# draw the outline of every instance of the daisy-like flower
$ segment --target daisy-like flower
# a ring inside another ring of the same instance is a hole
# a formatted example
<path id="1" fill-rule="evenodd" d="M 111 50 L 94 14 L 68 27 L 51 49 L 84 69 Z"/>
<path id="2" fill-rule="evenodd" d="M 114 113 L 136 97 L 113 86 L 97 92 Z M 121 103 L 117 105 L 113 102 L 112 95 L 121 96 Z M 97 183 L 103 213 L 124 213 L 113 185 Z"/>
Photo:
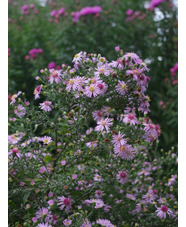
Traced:
<path id="1" fill-rule="evenodd" d="M 116 176 L 116 177 L 122 185 L 123 184 L 124 184 L 128 182 L 128 174 L 124 171 L 119 171 L 119 172 Z"/>
<path id="2" fill-rule="evenodd" d="M 97 84 L 90 84 L 90 85 L 85 87 L 85 89 L 84 94 L 91 98 L 91 97 L 95 97 L 100 93 L 99 88 L 95 85 Z"/>
<path id="3" fill-rule="evenodd" d="M 54 81 L 58 84 L 61 80 L 61 74 L 59 70 L 52 69 L 48 70 L 50 71 L 50 75 L 49 82 L 52 84 Z"/>
<path id="4" fill-rule="evenodd" d="M 96 222 L 96 223 L 102 225 L 100 226 L 111 227 L 115 227 L 109 220 L 105 219 L 98 219 Z"/>
<path id="5" fill-rule="evenodd" d="M 122 145 L 126 144 L 126 140 L 122 137 L 124 137 L 124 134 L 121 134 L 119 130 L 118 134 L 114 134 L 112 137 L 113 138 L 112 143 L 115 145 Z"/>
<path id="6" fill-rule="evenodd" d="M 95 131 L 99 131 L 97 132 L 101 131 L 106 130 L 107 133 L 110 132 L 110 126 L 114 125 L 113 124 L 112 120 L 114 119 L 106 118 L 104 119 L 103 119 L 97 122 L 98 125 L 95 127 Z"/>
<path id="7" fill-rule="evenodd" d="M 41 219 L 45 218 L 45 222 L 49 222 L 52 217 L 51 211 L 50 211 L 46 208 L 43 207 L 39 209 L 36 213 L 36 218 L 41 220 Z"/>
<path id="8" fill-rule="evenodd" d="M 46 136 L 42 138 L 42 142 L 45 144 L 48 144 L 52 142 L 52 141 L 51 137 L 47 136 Z"/>
<path id="9" fill-rule="evenodd" d="M 81 61 L 85 56 L 85 51 L 83 54 L 82 50 L 80 53 L 76 54 L 75 55 L 72 62 L 76 63 L 75 64 L 75 65 L 79 65 L 77 64 L 81 62 Z"/>
<path id="10" fill-rule="evenodd" d="M 123 159 L 129 160 L 134 158 L 134 154 L 132 146 L 127 144 L 123 144 L 125 145 L 114 146 L 114 150 L 115 154 L 116 154 Z"/>
<path id="11" fill-rule="evenodd" d="M 23 92 L 19 91 L 18 93 L 11 96 L 11 100 L 10 105 L 12 105 L 16 102 L 16 98 Z"/>
<path id="12" fill-rule="evenodd" d="M 90 148 L 95 148 L 97 145 L 97 141 L 94 141 L 86 143 L 86 146 Z"/>
<path id="13" fill-rule="evenodd" d="M 100 175 L 96 174 L 94 176 L 94 181 L 99 181 L 99 182 L 103 181 L 103 179 Z"/>
<path id="14" fill-rule="evenodd" d="M 156 208 L 158 209 L 154 212 L 157 212 L 157 216 L 161 218 L 162 219 L 166 219 L 166 214 L 167 214 L 171 217 L 172 216 L 173 217 L 174 216 L 172 211 L 166 206 L 165 205 L 161 205 L 161 207 L 160 208 Z"/>
<path id="15" fill-rule="evenodd" d="M 93 199 L 89 200 L 85 200 L 85 204 L 86 203 L 90 204 L 88 203 L 92 204 L 90 203 L 95 203 L 95 209 L 101 208 L 105 205 L 103 201 L 100 199 Z"/>
<path id="16" fill-rule="evenodd" d="M 50 224 L 46 223 L 41 223 L 36 226 L 38 227 L 52 227 Z"/>
<path id="17" fill-rule="evenodd" d="M 134 201 L 136 200 L 136 197 L 132 194 L 127 193 L 126 196 L 128 198 Z"/>
<path id="18" fill-rule="evenodd" d="M 131 126 L 132 125 L 138 124 L 138 121 L 134 113 L 127 113 L 129 114 L 125 114 L 124 117 L 123 121 L 126 125 L 128 122 Z"/>
<path id="19" fill-rule="evenodd" d="M 103 191 L 97 190 L 95 192 L 95 197 L 99 199 L 101 198 L 103 193 L 101 192 Z"/>
<path id="20" fill-rule="evenodd" d="M 98 83 L 97 86 L 99 90 L 99 94 L 102 95 L 104 95 L 107 90 L 108 86 L 106 83 L 102 82 L 103 83 Z"/>
<path id="21" fill-rule="evenodd" d="M 120 81 L 119 79 L 118 84 L 117 86 L 116 84 L 116 90 L 119 94 L 124 95 L 126 94 L 127 90 L 127 86 L 125 82 L 124 81 Z"/>
<path id="22" fill-rule="evenodd" d="M 100 76 L 98 75 L 102 74 L 106 76 L 109 76 L 110 74 L 110 70 L 108 69 L 107 68 L 105 65 L 102 65 L 97 68 L 95 73 L 93 74 L 96 76 Z"/>
<path id="23" fill-rule="evenodd" d="M 9 155 L 13 154 L 19 158 L 21 158 L 22 155 L 21 155 L 19 150 L 16 148 L 15 148 L 11 149 L 11 151 L 7 154 Z"/>
<path id="24" fill-rule="evenodd" d="M 47 112 L 48 110 L 48 112 L 52 110 L 53 106 L 51 101 L 46 101 L 42 103 L 40 103 L 41 109 Z"/>
<path id="25" fill-rule="evenodd" d="M 68 212 L 69 209 L 71 209 L 71 199 L 69 198 L 67 198 L 63 196 L 62 197 L 58 197 L 59 203 L 56 205 L 62 205 L 59 207 L 61 211 L 62 210 L 65 208 L 65 212 Z"/>
<path id="26" fill-rule="evenodd" d="M 92 114 L 95 121 L 99 121 L 103 119 L 104 119 L 105 116 L 103 111 L 99 110 L 97 110 L 92 113 Z"/>
<path id="27" fill-rule="evenodd" d="M 17 108 L 14 109 L 14 113 L 19 117 L 21 118 L 22 117 L 26 114 L 26 110 L 20 103 L 17 107 Z"/>
<path id="28" fill-rule="evenodd" d="M 71 225 L 72 221 L 73 220 L 67 219 L 66 218 L 63 222 L 64 225 L 67 226 Z"/>
<path id="29" fill-rule="evenodd" d="M 92 227 L 92 226 L 88 219 L 85 219 L 84 222 L 80 227 Z"/>
<path id="30" fill-rule="evenodd" d="M 111 107 L 107 106 L 103 106 L 101 110 L 105 115 L 105 116 L 109 117 L 110 115 L 112 118 L 113 114 L 112 113 L 113 109 Z"/>
<path id="31" fill-rule="evenodd" d="M 75 79 L 71 78 L 67 83 L 66 89 L 68 92 L 72 89 L 74 91 L 75 91 L 77 87 L 77 83 L 76 83 Z"/>
<path id="32" fill-rule="evenodd" d="M 42 90 L 41 85 L 40 85 L 38 86 L 34 89 L 33 95 L 34 94 L 35 95 L 35 99 L 41 98 L 40 97 L 40 95 L 39 95 L 41 92 L 41 88 Z"/>

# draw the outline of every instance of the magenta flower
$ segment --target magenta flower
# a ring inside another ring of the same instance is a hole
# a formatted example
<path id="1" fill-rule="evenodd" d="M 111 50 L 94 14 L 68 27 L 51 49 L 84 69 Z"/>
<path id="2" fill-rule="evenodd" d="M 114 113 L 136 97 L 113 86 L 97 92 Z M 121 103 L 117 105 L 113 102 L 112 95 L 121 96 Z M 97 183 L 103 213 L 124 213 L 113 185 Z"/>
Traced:
<path id="1" fill-rule="evenodd" d="M 133 14 L 133 10 L 132 9 L 128 9 L 126 12 L 126 15 L 129 16 Z"/>
<path id="2" fill-rule="evenodd" d="M 115 48 L 115 52 L 116 50 L 118 52 L 120 49 L 119 45 L 118 47 L 117 45 Z"/>
<path id="3" fill-rule="evenodd" d="M 14 113 L 20 118 L 24 116 L 26 114 L 26 110 L 20 103 L 17 107 L 17 108 L 14 109 Z"/>
<path id="4" fill-rule="evenodd" d="M 20 152 L 17 148 L 13 148 L 8 154 L 9 155 L 13 154 L 19 158 L 21 158 L 22 154 L 20 154 Z M 24 184 L 21 184 L 22 187 Z"/>
<path id="5" fill-rule="evenodd" d="M 95 6 L 93 7 L 85 7 L 81 9 L 80 14 L 84 16 L 88 14 L 96 14 L 101 12 L 102 10 L 103 9 L 99 6 Z"/>
<path id="6" fill-rule="evenodd" d="M 53 107 L 52 102 L 48 101 L 44 101 L 46 102 L 40 103 L 41 109 L 47 112 L 48 110 L 48 112 L 52 110 Z"/>
<path id="7" fill-rule="evenodd" d="M 55 69 L 56 65 L 55 62 L 51 62 L 48 64 L 48 68 L 51 69 Z"/>
<path id="8" fill-rule="evenodd" d="M 99 121 L 103 119 L 104 119 L 104 112 L 100 110 L 95 110 L 92 114 L 95 121 Z"/>
<path id="9" fill-rule="evenodd" d="M 22 13 L 26 15 L 27 14 L 29 14 L 28 5 L 23 5 L 21 8 Z"/>
<path id="10" fill-rule="evenodd" d="M 165 205 L 161 205 L 161 207 L 160 208 L 156 208 L 158 209 L 154 212 L 157 212 L 157 216 L 161 218 L 162 219 L 166 219 L 166 214 L 167 214 L 171 217 L 172 216 L 173 217 L 174 216 L 172 211 L 166 206 Z"/>
<path id="11" fill-rule="evenodd" d="M 150 7 L 148 8 L 153 9 L 165 0 L 151 0 L 150 5 Z"/>
<path id="12" fill-rule="evenodd" d="M 112 120 L 114 119 L 106 118 L 104 119 L 103 119 L 97 122 L 98 125 L 96 126 L 95 131 L 99 131 L 97 132 L 101 131 L 106 130 L 107 133 L 110 132 L 110 126 L 114 125 L 113 124 Z"/>

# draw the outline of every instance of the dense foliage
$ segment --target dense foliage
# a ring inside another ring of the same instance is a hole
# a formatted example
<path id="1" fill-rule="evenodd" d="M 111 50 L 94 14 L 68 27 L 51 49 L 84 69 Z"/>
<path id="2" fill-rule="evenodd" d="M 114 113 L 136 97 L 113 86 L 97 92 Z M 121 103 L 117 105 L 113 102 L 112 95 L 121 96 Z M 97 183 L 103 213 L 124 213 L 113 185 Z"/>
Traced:
<path id="1" fill-rule="evenodd" d="M 79 0 L 55 0 L 37 1 L 9 0 L 9 42 L 8 46 L 9 72 L 9 171 L 9 226 L 36 226 L 40 227 L 63 226 L 124 226 L 177 226 L 178 207 L 177 202 L 177 91 L 178 86 L 177 39 L 177 8 L 171 0 L 136 1 L 98 0 L 91 1 Z"/>

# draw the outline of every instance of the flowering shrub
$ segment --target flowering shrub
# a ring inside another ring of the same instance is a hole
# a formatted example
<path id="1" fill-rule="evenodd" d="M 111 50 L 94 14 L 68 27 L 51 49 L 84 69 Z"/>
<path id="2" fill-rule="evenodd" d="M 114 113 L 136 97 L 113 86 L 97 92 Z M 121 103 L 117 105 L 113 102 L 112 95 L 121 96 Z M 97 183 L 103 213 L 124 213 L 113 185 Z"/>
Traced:
<path id="1" fill-rule="evenodd" d="M 134 53 L 125 53 L 117 46 L 118 59 L 110 61 L 98 54 L 89 54 L 82 52 L 75 55 L 73 59 L 74 67 L 63 65 L 61 70 L 51 69 L 41 70 L 41 75 L 36 78 L 39 83 L 34 91 L 35 105 L 29 103 L 21 91 L 10 98 L 10 105 L 15 115 L 10 119 L 9 126 L 10 134 L 8 138 L 9 142 L 9 195 L 10 221 L 12 225 L 20 223 L 26 226 L 36 226 L 40 227 L 49 226 L 140 226 L 149 225 L 153 222 L 155 226 L 162 226 L 162 222 L 175 225 L 177 218 L 177 202 L 176 191 L 177 177 L 175 168 L 169 172 L 169 181 L 165 178 L 160 182 L 156 181 L 157 175 L 164 174 L 162 163 L 151 155 L 146 147 L 158 144 L 158 138 L 161 133 L 160 126 L 154 123 L 146 116 L 149 111 L 149 98 L 146 94 L 148 83 L 150 79 L 146 74 L 149 70 L 144 62 Z M 176 165 L 176 154 L 172 155 L 172 163 Z M 176 189 L 174 194 L 168 193 L 170 189 Z"/>

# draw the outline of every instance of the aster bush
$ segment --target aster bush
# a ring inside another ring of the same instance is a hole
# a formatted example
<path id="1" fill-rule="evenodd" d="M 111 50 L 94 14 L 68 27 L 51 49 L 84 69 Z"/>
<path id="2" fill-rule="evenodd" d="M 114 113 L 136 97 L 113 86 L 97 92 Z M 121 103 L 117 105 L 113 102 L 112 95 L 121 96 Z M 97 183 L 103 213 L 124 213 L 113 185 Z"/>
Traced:
<path id="1" fill-rule="evenodd" d="M 14 116 L 9 118 L 9 220 L 10 226 L 83 226 L 150 226 L 152 222 L 157 226 L 171 225 L 176 227 L 177 213 L 177 203 L 176 186 L 177 182 L 176 165 L 176 155 L 173 151 L 169 151 L 169 159 L 171 153 L 171 166 L 175 167 L 159 182 L 159 177 L 164 173 L 163 160 L 156 158 L 158 139 L 161 133 L 160 126 L 152 122 L 147 115 L 149 111 L 149 97 L 146 92 L 150 78 L 146 75 L 149 70 L 146 64 L 134 53 L 125 52 L 116 46 L 117 59 L 110 61 L 100 55 L 81 52 L 75 55 L 73 59 L 73 67 L 62 65 L 62 70 L 42 69 L 40 75 L 35 78 L 38 83 L 33 92 L 35 103 L 31 104 L 26 98 L 24 93 L 20 91 L 11 97 L 10 108 Z M 152 146 L 152 150 L 147 149 Z"/>

